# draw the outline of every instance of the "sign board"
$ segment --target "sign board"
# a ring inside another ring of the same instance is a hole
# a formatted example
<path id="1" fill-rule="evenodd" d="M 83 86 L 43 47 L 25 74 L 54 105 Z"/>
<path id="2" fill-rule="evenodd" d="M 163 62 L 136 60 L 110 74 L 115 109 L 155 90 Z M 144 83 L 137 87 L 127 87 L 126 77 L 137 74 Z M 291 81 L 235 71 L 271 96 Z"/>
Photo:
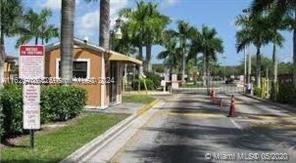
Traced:
<path id="1" fill-rule="evenodd" d="M 19 75 L 22 80 L 27 81 L 33 80 L 40 79 L 44 77 L 44 46 L 21 46 L 20 49 Z M 40 85 L 33 85 L 25 83 L 23 83 L 23 128 L 26 129 L 40 129 Z"/>
<path id="2" fill-rule="evenodd" d="M 166 85 L 166 81 L 165 80 L 161 80 L 161 86 L 165 86 Z"/>

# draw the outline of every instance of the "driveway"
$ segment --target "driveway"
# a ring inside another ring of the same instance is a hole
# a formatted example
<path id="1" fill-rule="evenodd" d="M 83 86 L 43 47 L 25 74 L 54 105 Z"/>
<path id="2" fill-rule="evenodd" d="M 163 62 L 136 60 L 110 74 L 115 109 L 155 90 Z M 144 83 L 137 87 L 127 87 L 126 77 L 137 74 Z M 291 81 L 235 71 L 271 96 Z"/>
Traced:
<path id="1" fill-rule="evenodd" d="M 248 162 L 252 161 L 259 162 L 263 162 L 268 159 L 286 160 L 282 162 L 296 163 L 296 154 L 295 150 L 296 142 L 296 123 L 295 116 L 284 110 L 275 106 L 271 107 L 264 103 L 253 99 L 237 95 L 237 106 L 238 116 L 233 118 L 227 117 L 229 102 L 226 102 L 223 109 L 216 105 L 212 104 L 207 96 L 199 94 L 174 94 L 174 95 L 160 97 L 166 102 L 162 107 L 157 109 L 152 117 L 136 133 L 133 137 L 128 140 L 124 147 L 119 150 L 113 158 L 112 162 L 132 163 L 143 162 L 156 162 L 171 163 L 178 162 L 182 163 L 193 162 Z M 230 101 L 229 96 L 224 95 L 225 101 Z"/>

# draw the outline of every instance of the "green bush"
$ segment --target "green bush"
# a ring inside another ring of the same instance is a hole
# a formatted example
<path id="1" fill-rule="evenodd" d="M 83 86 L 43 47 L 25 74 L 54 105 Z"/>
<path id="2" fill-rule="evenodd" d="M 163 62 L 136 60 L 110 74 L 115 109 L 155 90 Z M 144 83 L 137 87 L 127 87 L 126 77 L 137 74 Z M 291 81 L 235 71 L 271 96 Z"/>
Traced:
<path id="1" fill-rule="evenodd" d="M 259 97 L 263 96 L 262 95 L 262 89 L 258 87 L 254 87 L 254 95 L 258 96 Z"/>
<path id="2" fill-rule="evenodd" d="M 296 100 L 295 102 L 296 96 L 296 89 L 292 84 L 288 84 L 287 83 L 283 84 L 279 84 L 279 88 L 277 96 L 277 101 L 283 103 L 291 104 L 296 105 Z"/>
<path id="3" fill-rule="evenodd" d="M 161 83 L 162 77 L 159 76 L 159 75 L 151 73 L 146 73 L 148 74 L 144 74 L 146 75 L 145 82 L 148 90 L 153 90 L 157 89 L 160 85 Z M 138 90 L 139 79 L 132 81 L 132 87 L 134 90 Z M 141 90 L 145 90 L 144 81 L 144 79 L 140 79 L 140 88 Z"/>
<path id="4" fill-rule="evenodd" d="M 152 90 L 156 89 L 156 86 L 155 86 L 153 81 L 151 79 L 147 79 L 146 77 L 145 81 L 147 89 L 148 90 Z M 138 90 L 138 88 L 139 80 L 134 80 L 132 83 L 132 87 L 134 90 Z M 144 79 L 141 79 L 140 82 L 140 88 L 141 90 L 145 90 Z"/>
<path id="5" fill-rule="evenodd" d="M 5 85 L 4 89 L 2 90 L 0 103 L 2 104 L 3 110 L 4 119 L 3 120 L 4 137 L 6 137 L 10 135 L 14 135 L 19 134 L 23 132 L 22 121 L 22 104 L 23 106 L 22 99 L 22 88 L 16 85 Z"/>
<path id="6" fill-rule="evenodd" d="M 86 91 L 82 89 L 77 87 L 67 86 L 46 86 L 48 87 L 43 87 L 41 95 L 41 109 L 42 107 L 41 114 L 42 120 L 43 122 L 52 121 L 64 121 L 68 119 L 72 118 L 76 116 L 81 112 L 85 105 L 86 99 Z"/>
<path id="7" fill-rule="evenodd" d="M 162 78 L 162 77 L 156 74 L 152 73 L 147 73 L 146 75 L 146 79 L 150 79 L 153 83 L 153 86 L 156 90 L 159 86 L 160 87 L 161 82 Z"/>
<path id="8" fill-rule="evenodd" d="M 41 90 L 41 123 L 52 121 L 64 121 L 68 119 L 72 118 L 76 116 L 83 110 L 86 100 L 86 91 L 81 88 L 70 86 L 44 86 Z M 23 105 L 22 98 L 22 87 L 17 85 L 10 85 L 12 84 L 6 86 L 1 92 L 0 99 L 0 103 L 3 107 L 3 115 L 2 117 L 0 113 L 0 118 L 3 117 L 4 115 L 3 121 L 4 137 L 15 135 L 23 133 L 22 118 L 23 113 L 22 106 Z"/>

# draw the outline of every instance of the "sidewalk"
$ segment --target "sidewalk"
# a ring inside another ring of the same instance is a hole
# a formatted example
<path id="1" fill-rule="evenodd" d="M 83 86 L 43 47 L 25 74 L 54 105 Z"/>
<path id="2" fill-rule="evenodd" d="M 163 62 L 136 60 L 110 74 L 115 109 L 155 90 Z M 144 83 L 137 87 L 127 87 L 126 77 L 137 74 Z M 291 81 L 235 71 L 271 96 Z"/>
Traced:
<path id="1" fill-rule="evenodd" d="M 85 109 L 86 112 L 94 112 L 111 113 L 132 114 L 137 112 L 140 108 L 144 106 L 146 104 L 138 103 L 121 103 L 123 104 L 114 105 L 109 107 L 105 109 L 100 110 L 96 109 Z"/>

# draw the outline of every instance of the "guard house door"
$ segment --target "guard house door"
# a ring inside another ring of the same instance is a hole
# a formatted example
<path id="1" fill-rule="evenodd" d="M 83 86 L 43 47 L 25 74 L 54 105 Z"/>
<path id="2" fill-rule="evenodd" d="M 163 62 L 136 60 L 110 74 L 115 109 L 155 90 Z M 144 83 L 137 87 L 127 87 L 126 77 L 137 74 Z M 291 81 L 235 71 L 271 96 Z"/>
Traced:
<path id="1" fill-rule="evenodd" d="M 110 65 L 110 81 L 111 81 L 109 85 L 110 86 L 109 93 L 110 103 L 111 105 L 116 103 L 117 101 L 117 86 L 116 88 L 117 82 L 117 62 L 111 62 Z"/>

